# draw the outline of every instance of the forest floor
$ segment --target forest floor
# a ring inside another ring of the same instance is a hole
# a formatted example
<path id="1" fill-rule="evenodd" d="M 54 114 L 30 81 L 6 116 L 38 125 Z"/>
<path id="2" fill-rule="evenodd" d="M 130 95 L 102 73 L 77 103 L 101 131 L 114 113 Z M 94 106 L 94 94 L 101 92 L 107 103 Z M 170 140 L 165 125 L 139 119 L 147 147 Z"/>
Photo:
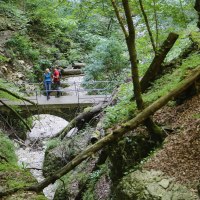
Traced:
<path id="1" fill-rule="evenodd" d="M 152 169 L 159 170 L 163 171 L 165 174 L 175 178 L 176 181 L 183 184 L 189 185 L 195 189 L 197 184 L 200 180 L 200 95 L 198 95 L 186 101 L 182 104 L 177 106 L 165 106 L 154 115 L 154 118 L 161 124 L 166 124 L 174 131 L 166 139 L 161 149 L 155 152 L 143 167 L 149 170 Z"/>

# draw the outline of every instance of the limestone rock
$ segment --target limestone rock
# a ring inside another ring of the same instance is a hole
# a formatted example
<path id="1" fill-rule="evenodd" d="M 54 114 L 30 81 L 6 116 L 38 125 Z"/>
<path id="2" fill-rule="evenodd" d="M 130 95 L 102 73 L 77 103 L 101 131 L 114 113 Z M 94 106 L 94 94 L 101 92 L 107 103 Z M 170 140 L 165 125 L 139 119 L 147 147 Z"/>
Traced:
<path id="1" fill-rule="evenodd" d="M 160 181 L 159 184 L 161 186 L 165 189 L 169 187 L 170 181 L 168 179 L 164 179 Z"/>
<path id="2" fill-rule="evenodd" d="M 117 186 L 114 192 L 113 199 L 116 200 L 126 199 L 127 200 L 182 200 L 196 200 L 199 198 L 187 188 L 184 186 L 177 184 L 174 183 L 172 178 L 165 177 L 162 172 L 158 171 L 147 171 L 145 170 L 141 171 L 137 170 L 123 177 L 119 184 Z"/>

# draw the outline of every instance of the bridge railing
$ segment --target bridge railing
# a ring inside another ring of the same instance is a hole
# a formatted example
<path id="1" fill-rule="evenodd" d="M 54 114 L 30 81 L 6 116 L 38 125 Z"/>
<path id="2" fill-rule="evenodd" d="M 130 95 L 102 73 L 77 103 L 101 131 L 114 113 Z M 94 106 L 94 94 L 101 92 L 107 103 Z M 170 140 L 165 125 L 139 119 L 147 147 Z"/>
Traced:
<path id="1" fill-rule="evenodd" d="M 82 85 L 83 83 L 80 81 L 71 81 L 67 82 L 70 86 L 68 88 L 64 88 L 60 87 L 58 90 L 54 89 L 52 89 L 51 88 L 50 93 L 59 91 L 65 95 L 63 96 L 77 96 L 78 98 L 78 104 L 81 100 L 83 102 L 85 98 L 86 102 L 89 99 L 95 103 L 95 99 L 102 98 L 102 94 L 108 101 L 108 97 L 109 99 L 111 95 L 110 96 L 109 85 L 112 84 L 119 84 L 119 82 L 115 81 L 93 81 L 87 82 L 87 85 L 91 85 L 99 84 L 103 85 L 104 83 L 104 87 L 98 88 L 91 88 L 93 87 L 87 88 L 83 88 Z M 35 93 L 35 98 L 32 99 L 38 101 L 38 96 L 44 95 L 46 94 L 46 90 L 40 90 L 38 86 L 34 91 Z M 92 100 L 92 94 L 96 93 L 95 94 L 101 93 L 101 95 L 96 96 Z M 43 85 L 40 83 L 36 83 L 38 84 L 32 84 L 35 85 Z M 91 97 L 89 97 L 90 95 Z M 62 86 L 62 83 L 61 84 Z"/>

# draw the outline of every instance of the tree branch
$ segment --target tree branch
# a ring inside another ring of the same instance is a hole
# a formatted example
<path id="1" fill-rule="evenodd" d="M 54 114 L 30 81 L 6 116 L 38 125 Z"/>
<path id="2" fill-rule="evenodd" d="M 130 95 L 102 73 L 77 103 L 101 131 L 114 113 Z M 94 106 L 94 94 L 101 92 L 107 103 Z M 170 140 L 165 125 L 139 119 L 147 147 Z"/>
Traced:
<path id="1" fill-rule="evenodd" d="M 150 39 L 155 55 L 156 53 L 156 47 L 152 33 L 150 28 L 148 19 L 145 11 L 143 5 L 142 0 L 139 0 L 140 8 L 142 12 L 145 22 L 147 29 Z"/>
<path id="2" fill-rule="evenodd" d="M 116 4 L 115 0 L 111 0 L 111 2 L 112 4 L 116 15 L 119 23 L 124 34 L 126 38 L 128 37 L 128 33 L 125 28 L 124 24 L 121 17 L 119 13 L 119 11 Z"/>

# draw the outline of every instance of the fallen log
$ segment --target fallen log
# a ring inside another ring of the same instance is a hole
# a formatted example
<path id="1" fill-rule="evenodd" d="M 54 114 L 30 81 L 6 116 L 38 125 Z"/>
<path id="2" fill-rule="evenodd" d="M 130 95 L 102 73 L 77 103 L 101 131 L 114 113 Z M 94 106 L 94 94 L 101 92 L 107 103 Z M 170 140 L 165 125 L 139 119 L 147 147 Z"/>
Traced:
<path id="1" fill-rule="evenodd" d="M 63 69 L 62 71 L 62 75 L 79 75 L 83 74 L 82 70 L 80 69 Z"/>
<path id="2" fill-rule="evenodd" d="M 89 122 L 92 118 L 103 110 L 108 104 L 109 103 L 100 103 L 102 104 L 98 104 L 98 105 L 91 108 L 87 108 L 84 112 L 81 113 L 71 121 L 69 121 L 71 122 L 53 137 L 58 137 L 59 135 L 62 140 L 66 135 L 72 128 L 76 127 L 80 130 L 85 124 L 85 123 Z"/>
<path id="3" fill-rule="evenodd" d="M 85 67 L 87 65 L 84 63 L 73 63 L 72 66 L 74 69 L 81 69 Z"/>
<path id="4" fill-rule="evenodd" d="M 146 119 L 153 114 L 162 107 L 170 100 L 178 95 L 186 89 L 197 80 L 200 76 L 200 67 L 196 68 L 198 69 L 193 70 L 191 75 L 180 83 L 179 86 L 169 92 L 164 96 L 160 98 L 146 108 L 134 118 L 123 124 L 117 128 L 113 130 L 108 130 L 106 136 L 87 148 L 78 155 L 71 161 L 69 163 L 59 170 L 58 170 L 52 175 L 46 178 L 42 181 L 41 182 L 34 185 L 28 187 L 18 188 L 14 188 L 10 190 L 4 191 L 0 191 L 0 197 L 15 193 L 16 192 L 20 190 L 31 191 L 40 192 L 46 187 L 50 184 L 53 183 L 67 173 L 73 169 L 83 161 L 104 147 L 112 142 L 117 140 L 123 136 L 126 133 L 134 129 Z"/>
<path id="5" fill-rule="evenodd" d="M 161 66 L 167 54 L 173 46 L 177 39 L 178 39 L 178 35 L 175 33 L 170 33 L 167 38 L 163 43 L 158 51 L 157 51 L 155 56 L 152 62 L 147 70 L 145 74 L 142 78 L 140 82 L 141 87 L 141 91 L 144 92 L 151 84 L 151 82 L 153 82 L 158 74 L 161 72 Z"/>
<path id="6" fill-rule="evenodd" d="M 53 137 L 55 138 L 60 136 L 61 139 L 63 139 L 71 129 L 75 127 L 79 129 L 79 130 L 95 116 L 99 114 L 104 108 L 113 103 L 114 98 L 115 100 L 116 94 L 116 90 L 114 90 L 111 96 L 113 98 L 108 102 L 99 104 L 91 108 L 86 108 L 83 113 L 81 113 L 76 117 L 70 121 L 71 122 Z"/>

